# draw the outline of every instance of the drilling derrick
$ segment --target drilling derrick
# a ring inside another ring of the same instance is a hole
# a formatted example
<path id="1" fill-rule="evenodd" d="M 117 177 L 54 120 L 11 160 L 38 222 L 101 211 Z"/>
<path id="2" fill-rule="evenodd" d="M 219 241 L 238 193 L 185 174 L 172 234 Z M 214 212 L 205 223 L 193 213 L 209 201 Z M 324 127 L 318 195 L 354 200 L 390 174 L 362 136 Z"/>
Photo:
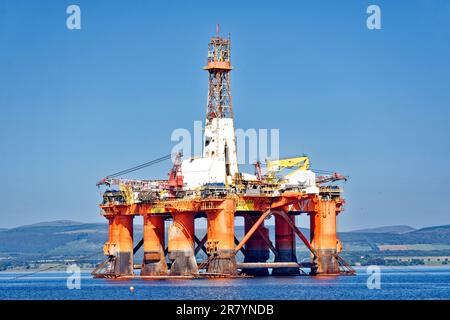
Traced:
<path id="1" fill-rule="evenodd" d="M 208 45 L 208 54 L 207 65 L 203 68 L 209 72 L 207 114 L 206 118 L 208 123 L 209 122 L 216 118 L 233 118 L 231 93 L 230 90 L 230 78 L 229 74 L 232 69 L 230 60 L 231 46 L 231 38 L 221 38 L 218 31 L 217 37 L 212 37 Z"/>
<path id="2" fill-rule="evenodd" d="M 208 92 L 204 142 L 203 157 L 208 158 L 223 158 L 225 162 L 225 169 L 226 183 L 230 184 L 238 171 L 235 136 L 233 118 L 232 98 L 230 87 L 230 71 L 232 70 L 230 58 L 231 54 L 231 37 L 225 38 L 220 37 L 219 30 L 219 26 L 217 26 L 217 36 L 212 38 L 208 45 L 208 54 L 207 65 L 203 68 L 208 71 Z"/>
<path id="3" fill-rule="evenodd" d="M 107 186 L 101 205 L 102 214 L 109 222 L 109 235 L 103 251 L 107 257 L 93 272 L 94 277 L 123 278 L 135 278 L 134 269 L 140 269 L 140 277 L 147 279 L 174 278 L 261 276 L 269 275 L 280 276 L 305 274 L 304 268 L 309 268 L 309 275 L 352 275 L 355 271 L 338 255 L 342 248 L 336 229 L 336 219 L 343 209 L 344 201 L 341 196 L 341 187 L 329 183 L 347 180 L 346 176 L 336 173 L 318 176 L 310 168 L 310 159 L 306 155 L 281 159 L 267 160 L 264 171 L 259 160 L 255 165 L 255 174 L 241 173 L 238 168 L 230 81 L 231 61 L 231 39 L 221 37 L 217 26 L 217 34 L 209 40 L 206 66 L 202 68 L 208 72 L 208 92 L 202 157 L 183 159 L 181 153 L 165 156 L 110 175 L 98 182 L 96 186 Z M 171 158 L 175 159 L 167 180 L 138 180 L 119 178 L 124 175 Z M 296 225 L 296 215 L 307 214 L 311 220 L 309 240 Z M 133 221 L 135 217 L 143 217 L 143 238 L 134 246 Z M 299 239 L 310 252 L 310 263 L 298 263 L 296 245 Z M 196 236 L 195 223 L 197 218 L 207 218 L 207 234 L 201 240 Z M 244 236 L 239 240 L 235 233 L 235 216 L 244 218 Z M 275 235 L 273 243 L 266 222 L 271 216 L 275 216 L 274 223 Z M 142 247 L 144 252 L 141 265 L 134 263 L 134 254 Z M 206 259 L 198 261 L 201 250 L 206 255 Z M 241 252 L 244 261 L 236 261 Z M 171 224 L 166 228 L 166 221 Z M 267 261 L 273 256 L 273 261 Z"/>

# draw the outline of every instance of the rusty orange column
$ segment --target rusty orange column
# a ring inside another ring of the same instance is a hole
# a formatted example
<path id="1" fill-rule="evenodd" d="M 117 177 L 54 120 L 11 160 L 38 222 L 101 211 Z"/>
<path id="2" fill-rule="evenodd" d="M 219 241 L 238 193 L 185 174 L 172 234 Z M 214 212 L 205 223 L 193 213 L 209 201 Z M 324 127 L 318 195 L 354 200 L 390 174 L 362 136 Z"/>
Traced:
<path id="1" fill-rule="evenodd" d="M 165 224 L 164 226 L 165 217 L 156 215 L 145 215 L 144 218 L 143 235 L 144 241 L 143 246 L 144 250 L 144 254 L 141 272 L 141 275 L 146 276 L 151 276 L 168 275 L 168 270 L 165 258 L 164 249 Z"/>
<path id="2" fill-rule="evenodd" d="M 310 214 L 310 218 L 311 246 L 317 251 L 318 257 L 313 262 L 313 266 L 311 270 L 311 274 L 339 274 L 339 266 L 337 258 L 339 240 L 337 239 L 336 220 L 336 202 L 333 200 L 325 200 L 321 199 L 318 203 L 318 212 Z"/>
<path id="3" fill-rule="evenodd" d="M 275 258 L 275 262 L 297 262 L 296 251 L 296 240 L 294 232 L 286 220 L 282 217 L 278 215 L 275 215 L 275 247 L 278 254 Z M 300 275 L 300 271 L 299 268 L 273 268 L 272 271 L 272 275 L 279 276 Z M 295 216 L 289 215 L 290 220 L 295 224 Z"/>
<path id="4" fill-rule="evenodd" d="M 268 243 L 263 239 L 262 234 L 269 240 L 269 230 L 265 227 L 263 222 L 248 240 L 245 245 L 245 253 L 244 262 L 266 262 L 269 258 L 270 255 Z M 253 216 L 249 214 L 244 217 L 244 224 L 245 234 L 249 231 L 257 220 L 259 216 Z M 245 273 L 250 275 L 259 276 L 268 276 L 269 272 L 267 268 L 257 268 L 253 269 L 249 268 L 250 269 L 245 269 Z"/>
<path id="5" fill-rule="evenodd" d="M 109 240 L 104 247 L 104 254 L 110 257 L 112 264 L 111 272 L 117 275 L 133 275 L 134 271 L 133 266 L 133 216 L 129 215 L 116 215 L 108 218 L 109 222 Z"/>
<path id="6" fill-rule="evenodd" d="M 198 274 L 198 269 L 195 257 L 194 248 L 194 237 L 195 233 L 194 224 L 194 218 L 195 214 L 192 212 L 173 213 L 173 222 L 168 231 L 168 243 L 169 259 L 173 262 L 169 273 L 172 275 L 194 275 Z"/>
<path id="7" fill-rule="evenodd" d="M 206 245 L 210 260 L 208 267 L 208 273 L 237 274 L 237 269 L 234 250 L 234 217 L 236 208 L 234 199 L 226 199 L 220 205 L 219 209 L 215 210 L 207 211 L 207 221 L 208 225 L 207 230 L 207 243 Z"/>

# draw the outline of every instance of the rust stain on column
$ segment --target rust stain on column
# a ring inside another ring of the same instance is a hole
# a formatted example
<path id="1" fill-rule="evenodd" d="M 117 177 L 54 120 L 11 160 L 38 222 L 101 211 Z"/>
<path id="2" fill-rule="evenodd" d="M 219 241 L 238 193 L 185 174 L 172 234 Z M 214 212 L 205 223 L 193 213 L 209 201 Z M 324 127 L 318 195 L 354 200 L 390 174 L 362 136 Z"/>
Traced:
<path id="1" fill-rule="evenodd" d="M 170 275 L 194 275 L 198 274 L 198 269 L 195 257 L 194 248 L 194 213 L 190 212 L 179 213 L 173 214 L 173 223 L 168 230 L 168 243 L 169 259 L 172 260 L 172 265 L 170 271 Z"/>
<path id="2" fill-rule="evenodd" d="M 104 247 L 104 253 L 112 258 L 112 273 L 119 275 L 133 275 L 133 216 L 127 215 L 125 216 L 121 215 L 117 215 L 109 218 L 109 240 Z"/>
<path id="3" fill-rule="evenodd" d="M 237 272 L 234 248 L 234 216 L 236 208 L 234 200 L 230 199 L 225 199 L 217 210 L 212 210 L 207 212 L 207 219 L 208 223 L 206 248 L 209 255 L 208 273 L 236 274 Z"/>
<path id="4" fill-rule="evenodd" d="M 311 243 L 312 247 L 317 251 L 318 257 L 314 260 L 315 266 L 312 270 L 312 273 L 317 275 L 324 274 L 339 274 L 339 265 L 336 257 L 338 250 L 338 243 L 336 227 L 336 202 L 332 200 L 320 200 L 318 203 L 318 212 L 310 214 L 310 221 Z"/>
<path id="5" fill-rule="evenodd" d="M 168 270 L 164 254 L 165 228 L 164 224 L 165 218 L 164 216 L 150 215 L 145 215 L 144 218 L 143 234 L 144 242 L 143 246 L 144 250 L 144 255 L 141 272 L 141 275 L 146 276 L 151 276 L 168 275 Z"/>

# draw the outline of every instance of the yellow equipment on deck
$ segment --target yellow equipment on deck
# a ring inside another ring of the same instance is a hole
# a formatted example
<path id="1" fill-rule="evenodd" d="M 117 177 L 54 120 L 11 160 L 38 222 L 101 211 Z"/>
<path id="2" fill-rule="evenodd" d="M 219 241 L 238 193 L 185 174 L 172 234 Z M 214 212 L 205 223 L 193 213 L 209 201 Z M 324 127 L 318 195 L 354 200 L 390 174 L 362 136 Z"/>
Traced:
<path id="1" fill-rule="evenodd" d="M 124 184 L 119 184 L 119 187 L 122 193 L 126 204 L 129 205 L 133 204 L 134 202 L 134 198 L 132 186 Z"/>
<path id="2" fill-rule="evenodd" d="M 309 157 L 305 156 L 299 157 L 287 158 L 275 160 L 266 160 L 267 173 L 267 177 L 270 181 L 275 178 L 277 173 L 281 172 L 284 169 L 298 169 L 291 172 L 284 177 L 288 177 L 292 175 L 301 170 L 308 170 L 310 165 Z"/>

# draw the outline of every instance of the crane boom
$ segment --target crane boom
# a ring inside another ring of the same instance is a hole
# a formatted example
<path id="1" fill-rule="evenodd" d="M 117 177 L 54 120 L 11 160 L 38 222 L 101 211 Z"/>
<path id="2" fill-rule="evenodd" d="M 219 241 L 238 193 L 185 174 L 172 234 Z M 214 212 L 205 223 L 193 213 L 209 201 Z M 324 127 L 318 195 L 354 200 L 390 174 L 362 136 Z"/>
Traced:
<path id="1" fill-rule="evenodd" d="M 309 157 L 306 156 L 287 158 L 275 160 L 266 160 L 267 174 L 269 178 L 274 178 L 276 173 L 280 172 L 284 169 L 298 169 L 285 176 L 287 177 L 294 174 L 300 170 L 308 170 L 310 165 Z"/>
<path id="2" fill-rule="evenodd" d="M 172 170 L 169 174 L 174 180 L 177 183 L 182 185 L 182 178 L 180 168 L 180 160 L 182 156 L 182 151 L 176 153 L 167 155 L 161 157 L 139 165 L 111 174 L 97 182 L 96 185 L 98 187 L 102 185 L 105 185 L 109 186 L 114 185 L 122 187 L 126 186 L 132 188 L 136 190 L 153 189 L 167 189 L 169 184 L 167 180 L 140 180 L 128 179 L 116 178 L 119 176 L 139 170 L 149 166 L 154 165 L 163 161 L 171 159 L 172 156 L 175 156 L 175 164 Z"/>
<path id="3" fill-rule="evenodd" d="M 318 185 L 330 182 L 333 182 L 341 180 L 347 181 L 348 177 L 336 172 L 333 173 L 329 175 L 316 176 L 316 184 L 318 184 Z"/>
<path id="4" fill-rule="evenodd" d="M 167 184 L 167 181 L 163 180 L 135 180 L 131 179 L 111 178 L 107 177 L 100 180 L 96 185 L 98 186 L 103 185 L 112 186 L 110 185 L 123 186 L 128 186 L 133 188 L 134 189 L 142 190 L 145 189 L 157 189 L 161 187 L 164 182 Z"/>

